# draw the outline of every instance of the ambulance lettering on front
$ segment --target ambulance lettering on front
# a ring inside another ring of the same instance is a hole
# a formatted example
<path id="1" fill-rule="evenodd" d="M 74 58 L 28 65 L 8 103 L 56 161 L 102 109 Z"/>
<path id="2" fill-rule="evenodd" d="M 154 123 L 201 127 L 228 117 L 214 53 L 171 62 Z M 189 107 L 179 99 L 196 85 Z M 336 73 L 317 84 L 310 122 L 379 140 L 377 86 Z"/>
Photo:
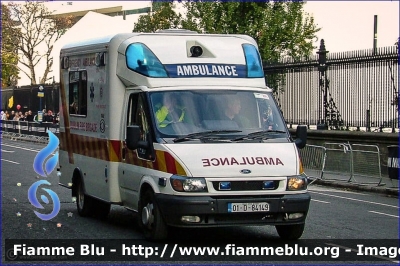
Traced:
<path id="1" fill-rule="evenodd" d="M 284 166 L 283 162 L 279 158 L 265 157 L 243 157 L 239 158 L 231 157 L 225 157 L 223 158 L 207 158 L 201 159 L 202 161 L 203 167 L 221 166 L 242 165 L 280 165 Z"/>
<path id="2" fill-rule="evenodd" d="M 246 78 L 246 65 L 214 64 L 170 64 L 165 66 L 168 73 L 169 77 L 175 78 L 196 77 L 209 77 L 232 78 Z"/>

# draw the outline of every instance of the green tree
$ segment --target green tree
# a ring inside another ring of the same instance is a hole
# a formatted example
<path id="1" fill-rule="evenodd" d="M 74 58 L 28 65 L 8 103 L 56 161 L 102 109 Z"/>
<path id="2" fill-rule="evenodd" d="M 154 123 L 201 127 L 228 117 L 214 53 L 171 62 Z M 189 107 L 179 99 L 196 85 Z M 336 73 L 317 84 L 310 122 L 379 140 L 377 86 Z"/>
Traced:
<path id="1" fill-rule="evenodd" d="M 2 19 L 1 23 L 2 27 L 1 36 L 1 40 L 2 74 L 2 78 L 1 82 L 2 88 L 10 86 L 14 86 L 18 84 L 17 83 L 19 72 L 18 65 L 18 51 L 14 48 L 17 41 L 14 34 L 15 22 L 11 19 L 9 10 L 5 4 L 1 4 L 2 15 Z"/>
<path id="2" fill-rule="evenodd" d="M 290 57 L 296 60 L 309 56 L 314 48 L 313 41 L 317 39 L 316 34 L 320 29 L 314 22 L 314 18 L 304 11 L 304 2 L 298 1 L 289 2 L 283 1 L 260 1 L 256 2 L 240 1 L 188 1 L 183 3 L 184 15 L 178 14 L 172 9 L 173 5 L 171 2 L 167 2 L 160 10 L 146 16 L 145 20 L 139 20 L 138 24 L 135 24 L 135 29 L 139 29 L 144 32 L 153 32 L 159 29 L 171 28 L 183 28 L 203 33 L 246 34 L 254 38 L 258 44 L 261 56 L 265 63 L 276 63 L 285 57 Z M 282 75 L 276 75 L 269 78 L 269 85 L 274 88 L 278 88 L 279 84 L 284 80 Z"/>
<path id="3" fill-rule="evenodd" d="M 215 1 L 211 2 L 203 1 L 189 1 L 184 4 L 187 11 L 186 19 L 181 24 L 186 28 L 200 32 L 215 33 L 238 34 L 247 34 L 254 38 L 258 44 L 260 53 L 264 63 L 276 63 L 285 57 L 290 57 L 296 60 L 309 56 L 314 48 L 313 41 L 317 39 L 316 34 L 320 29 L 314 22 L 314 18 L 303 11 L 305 2 L 267 1 L 252 2 L 242 1 L 235 2 Z M 284 84 L 284 75 L 280 74 L 276 74 L 268 77 L 268 85 L 275 89 L 281 89 Z"/>
<path id="4" fill-rule="evenodd" d="M 46 83 L 50 78 L 47 76 L 52 72 L 53 58 L 51 55 L 54 43 L 74 24 L 75 18 L 71 16 L 67 17 L 53 17 L 51 12 L 45 7 L 43 2 L 33 1 L 28 1 L 22 4 L 9 2 L 8 6 L 12 14 L 11 18 L 19 23 L 14 32 L 17 42 L 15 47 L 19 52 L 18 62 L 28 69 L 19 69 L 31 80 L 31 84 L 37 84 L 37 76 L 36 69 L 39 64 L 45 64 L 44 72 L 40 76 L 39 84 Z"/>
<path id="5" fill-rule="evenodd" d="M 166 1 L 168 2 L 160 1 L 153 1 L 153 11 L 148 13 L 147 15 L 141 15 L 138 20 L 138 22 L 134 24 L 133 32 L 154 32 L 158 30 L 174 28 L 178 28 L 180 24 L 181 19 L 181 15 L 176 13 L 174 10 L 174 5 L 173 1 Z"/>

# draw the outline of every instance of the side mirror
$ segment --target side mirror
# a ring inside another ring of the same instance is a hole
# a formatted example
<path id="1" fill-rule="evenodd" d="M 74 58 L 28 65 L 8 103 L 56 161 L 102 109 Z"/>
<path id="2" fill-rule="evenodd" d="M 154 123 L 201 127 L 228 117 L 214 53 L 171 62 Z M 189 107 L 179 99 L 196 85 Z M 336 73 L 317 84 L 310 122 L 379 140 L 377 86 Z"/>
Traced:
<path id="1" fill-rule="evenodd" d="M 147 141 L 141 141 L 140 138 L 141 131 L 139 126 L 137 125 L 127 126 L 127 133 L 125 143 L 126 141 L 126 145 L 130 150 L 134 150 L 138 148 L 148 148 L 149 144 Z"/>
<path id="2" fill-rule="evenodd" d="M 305 125 L 298 125 L 296 131 L 296 138 L 295 143 L 297 147 L 297 148 L 301 149 L 305 147 L 306 146 L 307 138 L 307 126 Z"/>
<path id="3" fill-rule="evenodd" d="M 138 146 L 138 144 L 140 137 L 140 130 L 139 126 L 135 125 L 131 126 L 127 126 L 126 143 L 127 147 L 131 150 L 135 150 Z"/>

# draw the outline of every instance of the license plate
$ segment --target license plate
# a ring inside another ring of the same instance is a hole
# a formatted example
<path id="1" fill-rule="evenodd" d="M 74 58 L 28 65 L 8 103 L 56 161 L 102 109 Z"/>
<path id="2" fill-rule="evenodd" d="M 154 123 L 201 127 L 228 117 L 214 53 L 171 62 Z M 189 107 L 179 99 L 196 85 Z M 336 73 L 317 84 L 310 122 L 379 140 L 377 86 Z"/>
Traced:
<path id="1" fill-rule="evenodd" d="M 264 212 L 269 211 L 269 204 L 266 202 L 258 202 L 256 203 L 228 203 L 228 212 Z"/>

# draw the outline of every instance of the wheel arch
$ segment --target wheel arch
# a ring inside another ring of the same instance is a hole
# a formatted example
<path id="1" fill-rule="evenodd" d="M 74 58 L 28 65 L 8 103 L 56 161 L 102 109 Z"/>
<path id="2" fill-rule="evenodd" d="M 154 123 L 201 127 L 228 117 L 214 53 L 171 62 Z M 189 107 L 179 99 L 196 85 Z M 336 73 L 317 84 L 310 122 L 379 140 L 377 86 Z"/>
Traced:
<path id="1" fill-rule="evenodd" d="M 158 186 L 154 180 L 154 178 L 150 176 L 143 176 L 140 185 L 140 191 L 139 195 L 143 195 L 142 194 L 145 190 L 149 189 L 153 190 L 154 193 L 159 193 L 160 191 L 158 187 Z"/>

